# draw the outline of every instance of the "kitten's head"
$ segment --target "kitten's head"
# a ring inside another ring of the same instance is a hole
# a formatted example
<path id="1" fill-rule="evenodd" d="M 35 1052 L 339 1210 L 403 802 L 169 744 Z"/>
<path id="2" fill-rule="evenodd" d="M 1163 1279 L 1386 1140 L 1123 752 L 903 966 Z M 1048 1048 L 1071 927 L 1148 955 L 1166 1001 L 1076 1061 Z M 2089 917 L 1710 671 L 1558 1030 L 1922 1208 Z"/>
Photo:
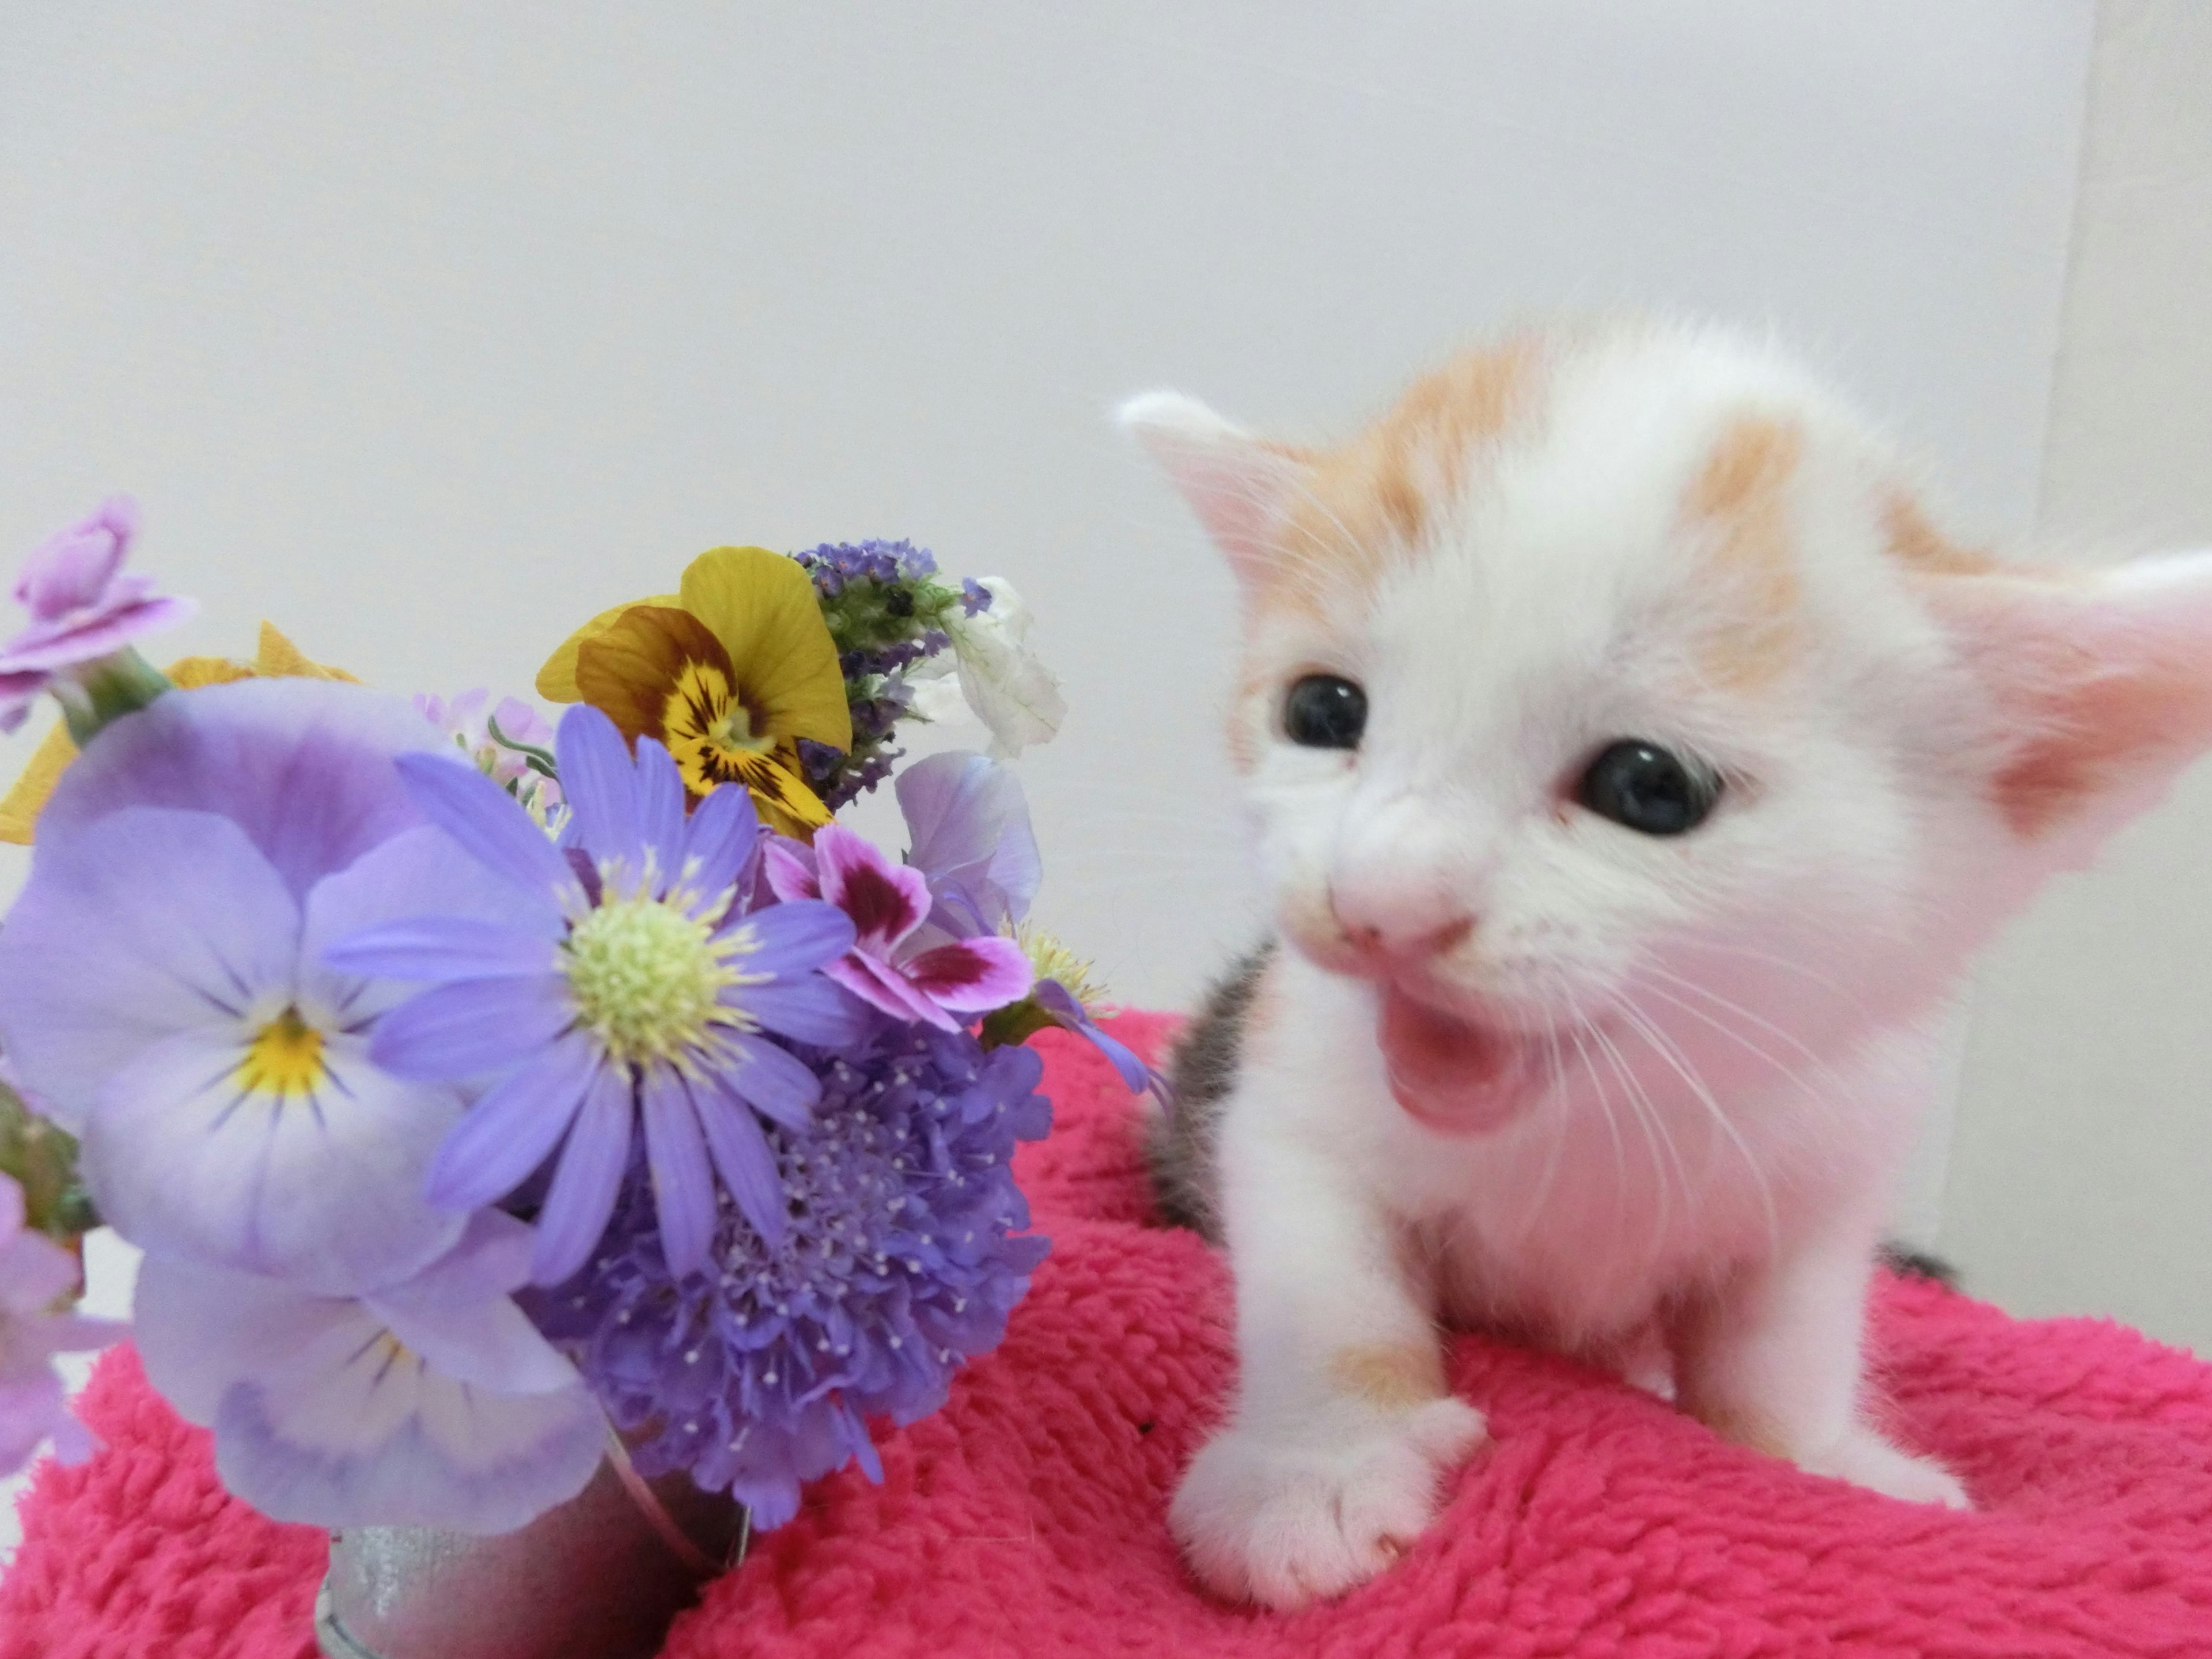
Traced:
<path id="1" fill-rule="evenodd" d="M 1565 1056 L 1609 1052 L 1638 1068 L 1770 1082 L 1791 1061 L 1930 1003 L 1991 927 L 2051 869 L 2080 858 L 2212 738 L 2212 557 L 2196 556 L 2090 573 L 2009 568 L 1948 544 L 1928 525 L 1886 448 L 1834 400 L 1767 349 L 1705 331 L 1625 327 L 1523 338 L 1423 380 L 1376 426 L 1343 447 L 1310 450 L 1257 439 L 1178 394 L 1142 396 L 1122 411 L 1227 555 L 1243 592 L 1243 650 L 1229 743 L 1261 827 L 1264 867 L 1283 935 L 1315 963 L 1378 988 L 1379 1033 L 1401 1104 L 1435 1122 L 1480 1128 L 1537 1097 Z"/>

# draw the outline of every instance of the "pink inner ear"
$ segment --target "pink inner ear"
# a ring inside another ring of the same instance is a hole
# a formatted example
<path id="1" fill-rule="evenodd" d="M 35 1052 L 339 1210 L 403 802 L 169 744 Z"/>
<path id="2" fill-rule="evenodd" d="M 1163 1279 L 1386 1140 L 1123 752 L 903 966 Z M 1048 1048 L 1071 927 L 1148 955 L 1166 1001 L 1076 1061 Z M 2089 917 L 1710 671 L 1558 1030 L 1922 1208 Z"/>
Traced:
<path id="1" fill-rule="evenodd" d="M 2159 782 L 2212 742 L 2212 569 L 2193 557 L 2106 574 L 2033 576 L 2021 572 L 1929 578 L 1922 584 L 2019 737 L 1992 778 L 1992 794 L 2009 825 L 2024 839 L 2039 839 L 2110 793 Z"/>
<path id="2" fill-rule="evenodd" d="M 2048 729 L 2036 734 L 1996 775 L 1996 795 L 2009 824 L 2023 837 L 2033 838 L 2065 820 L 2106 790 L 2125 785 L 2164 757 L 2176 769 L 2212 738 L 2212 688 L 2202 667 L 2186 663 L 2135 664 L 2077 683 L 2051 701 L 2045 715 Z"/>

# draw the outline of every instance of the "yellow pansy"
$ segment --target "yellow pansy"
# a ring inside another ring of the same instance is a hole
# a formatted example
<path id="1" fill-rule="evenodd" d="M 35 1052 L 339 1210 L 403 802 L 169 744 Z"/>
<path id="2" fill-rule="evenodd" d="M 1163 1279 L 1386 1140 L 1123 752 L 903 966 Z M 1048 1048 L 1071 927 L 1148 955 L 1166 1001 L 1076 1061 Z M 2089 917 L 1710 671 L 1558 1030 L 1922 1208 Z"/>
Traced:
<path id="1" fill-rule="evenodd" d="M 300 678 L 359 683 L 354 675 L 312 661 L 272 624 L 265 621 L 261 625 L 257 657 L 251 664 L 222 657 L 198 656 L 181 659 L 163 671 L 177 687 L 189 689 L 256 678 Z M 0 803 L 0 842 L 27 846 L 33 842 L 35 821 L 62 775 L 79 751 L 64 727 L 58 725 L 45 739 Z"/>
<path id="2" fill-rule="evenodd" d="M 608 714 L 629 741 L 650 736 L 670 750 L 695 800 L 726 781 L 744 784 L 771 827 L 803 840 L 830 818 L 829 811 L 805 781 L 797 743 L 806 738 L 843 751 L 852 745 L 850 714 L 837 655 L 807 574 L 795 562 L 764 548 L 724 546 L 702 554 L 684 572 L 678 593 L 635 600 L 600 613 L 565 641 L 537 676 L 538 692 L 553 702 L 587 702 Z"/>

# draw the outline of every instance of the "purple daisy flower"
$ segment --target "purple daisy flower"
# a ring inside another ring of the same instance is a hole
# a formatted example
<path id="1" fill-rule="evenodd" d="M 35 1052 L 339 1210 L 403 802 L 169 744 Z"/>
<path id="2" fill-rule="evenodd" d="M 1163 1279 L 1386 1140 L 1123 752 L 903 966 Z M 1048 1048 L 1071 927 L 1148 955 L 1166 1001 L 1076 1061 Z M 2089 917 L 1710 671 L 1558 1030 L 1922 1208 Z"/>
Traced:
<path id="1" fill-rule="evenodd" d="M 27 556 L 14 593 L 30 615 L 29 626 L 0 647 L 0 732 L 19 728 L 33 698 L 63 671 L 121 650 L 138 637 L 188 618 L 194 608 L 188 599 L 156 595 L 150 577 L 120 570 L 137 526 L 137 510 L 128 496 L 111 497 L 95 514 L 49 538 Z"/>
<path id="2" fill-rule="evenodd" d="M 634 1171 L 592 1269 L 563 1286 L 532 1293 L 525 1304 L 547 1336 L 572 1353 L 648 1475 L 683 1468 L 702 1487 L 729 1491 L 751 1508 L 755 1525 L 773 1528 L 795 1515 L 800 1484 L 858 1461 L 872 1480 L 881 1476 L 866 1422 L 876 1415 L 909 1424 L 940 1408 L 957 1367 L 995 1347 L 1048 1242 L 1024 1232 L 1029 1212 L 1010 1169 L 1016 1145 L 1047 1133 L 1051 1108 L 1036 1091 L 1042 1062 L 1024 1047 L 985 1051 L 968 1032 L 884 1024 L 865 1050 L 822 1059 L 823 1097 L 810 1120 L 769 1129 L 781 1188 L 792 1196 L 788 1231 L 771 1243 L 732 1206 L 720 1214 L 705 1270 L 672 1274 L 659 1244 L 648 1177 Z"/>
<path id="3" fill-rule="evenodd" d="M 511 1530 L 583 1489 L 605 1451 L 605 1418 L 572 1365 L 536 1331 L 511 1297 L 528 1276 L 530 1229 L 510 1217 L 489 1210 L 474 1217 L 454 1249 L 406 1283 L 361 1296 L 320 1296 L 283 1280 L 212 1268 L 152 1254 L 140 1266 L 133 1332 L 150 1381 L 187 1420 L 215 1430 L 216 1467 L 228 1489 L 274 1519 L 328 1528 L 362 1524 L 436 1526 L 484 1534 Z"/>
<path id="4" fill-rule="evenodd" d="M 505 1198 L 558 1152 L 539 1217 L 533 1275 L 542 1283 L 566 1279 L 586 1259 L 612 1212 L 640 1119 L 665 1247 L 679 1273 L 703 1262 L 716 1222 L 715 1172 L 757 1228 L 781 1237 L 786 1206 L 759 1118 L 801 1125 L 822 1092 L 814 1072 L 765 1033 L 832 1047 L 860 1035 L 860 1012 L 816 970 L 851 949 L 853 926 L 833 905 L 811 902 L 745 908 L 760 833 L 747 791 L 733 785 L 714 790 L 686 819 L 684 786 L 660 744 L 641 738 L 634 762 L 614 724 L 597 708 L 578 704 L 562 717 L 555 743 L 569 814 L 558 848 L 497 783 L 454 758 L 409 757 L 400 769 L 420 808 L 501 881 L 507 904 L 498 922 L 434 914 L 362 933 L 331 950 L 328 961 L 355 972 L 436 982 L 382 1020 L 370 1050 L 378 1064 L 404 1079 L 489 1081 L 436 1156 L 427 1190 L 434 1204 L 463 1212 Z"/>
<path id="5" fill-rule="evenodd" d="M 110 725 L 64 775 L 41 818 L 30 879 L 0 933 L 0 1044 L 47 1115 L 82 1138 L 84 1178 L 102 1215 L 141 1248 L 346 1293 L 404 1278 L 450 1249 L 463 1224 L 422 1200 L 422 1173 L 464 1104 L 457 1088 L 397 1079 L 369 1063 L 369 1030 L 405 988 L 328 968 L 320 958 L 328 940 L 428 905 L 466 912 L 484 904 L 481 873 L 412 807 L 392 763 L 395 753 L 436 749 L 439 736 L 401 701 L 339 683 L 286 678 L 173 692 Z"/>

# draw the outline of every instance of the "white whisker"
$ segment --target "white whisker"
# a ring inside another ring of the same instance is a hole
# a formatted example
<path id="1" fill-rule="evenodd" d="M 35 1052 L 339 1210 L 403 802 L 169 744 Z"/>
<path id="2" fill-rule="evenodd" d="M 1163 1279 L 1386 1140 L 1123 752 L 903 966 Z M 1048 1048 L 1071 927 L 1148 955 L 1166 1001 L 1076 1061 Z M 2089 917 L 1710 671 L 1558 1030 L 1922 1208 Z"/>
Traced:
<path id="1" fill-rule="evenodd" d="M 1689 980 L 1648 964 L 1646 969 L 1669 984 L 1698 995 L 1724 1012 L 1741 1018 L 1761 1030 L 1782 1040 L 1802 1056 L 1839 1091 L 1846 1091 L 1849 1085 L 1826 1060 L 1784 1028 Z M 1748 1052 L 1775 1068 L 1816 1102 L 1823 1099 L 1822 1092 L 1806 1081 L 1798 1073 L 1736 1030 L 1654 985 L 1645 985 L 1645 990 L 1734 1040 Z"/>
<path id="2" fill-rule="evenodd" d="M 1739 1153 L 1758 1190 L 1765 1218 L 1770 1254 L 1780 1245 L 1780 1222 L 1770 1182 L 1757 1157 L 1695 1067 L 1654 1019 L 1625 996 L 1615 996 L 1613 1005 L 1628 1019 L 1631 1028 L 1678 1073 Z"/>
<path id="3" fill-rule="evenodd" d="M 1667 1168 L 1660 1162 L 1662 1147 L 1680 1183 L 1685 1206 L 1693 1203 L 1693 1194 L 1687 1172 L 1663 1119 L 1615 1044 L 1601 1028 L 1593 1025 L 1589 1030 L 1622 1080 L 1650 1148 L 1658 1200 L 1654 1217 L 1651 1252 L 1656 1257 L 1668 1237 L 1673 1206 Z"/>
<path id="4" fill-rule="evenodd" d="M 1571 1026 L 1567 1030 L 1584 1068 L 1592 1081 L 1607 1127 L 1613 1148 L 1615 1173 L 1616 1206 L 1625 1222 L 1626 1214 L 1626 1175 L 1625 1145 L 1611 1104 L 1610 1095 L 1583 1040 L 1583 1026 Z"/>

